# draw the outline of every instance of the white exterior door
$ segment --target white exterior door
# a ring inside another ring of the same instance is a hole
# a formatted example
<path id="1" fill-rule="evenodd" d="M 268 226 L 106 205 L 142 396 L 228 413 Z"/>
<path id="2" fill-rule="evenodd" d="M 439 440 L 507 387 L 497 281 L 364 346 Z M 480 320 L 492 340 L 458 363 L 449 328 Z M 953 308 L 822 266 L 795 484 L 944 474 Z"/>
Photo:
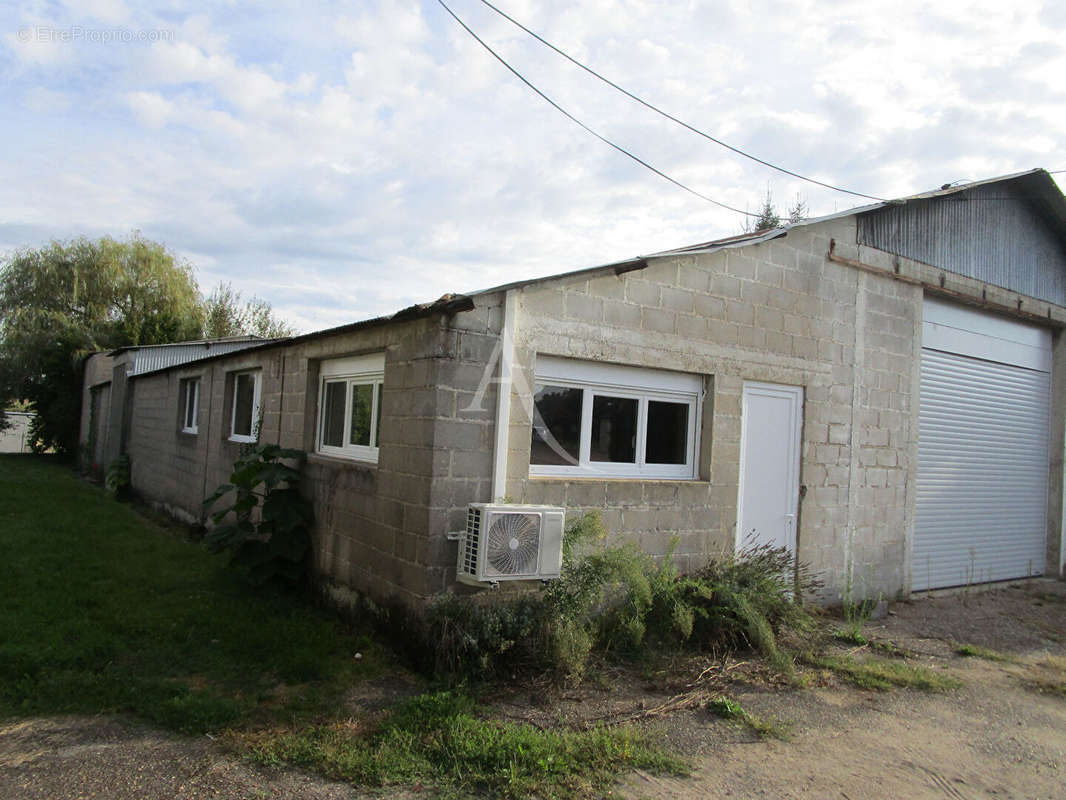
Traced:
<path id="1" fill-rule="evenodd" d="M 986 314 L 926 297 L 924 308 L 917 491 L 911 588 L 918 590 L 1039 575 L 1044 571 L 1048 494 L 1051 333 L 1046 329 Z"/>
<path id="2" fill-rule="evenodd" d="M 737 549 L 764 544 L 776 547 L 786 547 L 795 552 L 800 462 L 803 392 L 802 387 L 750 382 L 746 382 L 743 391 L 737 538 Z"/>

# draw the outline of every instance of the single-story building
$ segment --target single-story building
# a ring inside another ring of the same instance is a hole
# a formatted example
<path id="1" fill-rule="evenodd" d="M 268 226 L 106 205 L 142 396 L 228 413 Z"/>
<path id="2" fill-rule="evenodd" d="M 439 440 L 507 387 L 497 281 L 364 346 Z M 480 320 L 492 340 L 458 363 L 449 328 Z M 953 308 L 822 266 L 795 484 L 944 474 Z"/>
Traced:
<path id="1" fill-rule="evenodd" d="M 242 442 L 271 442 L 308 451 L 304 488 L 315 506 L 314 566 L 319 575 L 380 600 L 418 604 L 456 585 L 459 551 L 470 544 L 448 536 L 471 525 L 471 504 L 497 502 L 601 511 L 611 535 L 692 570 L 716 554 L 759 543 L 787 545 L 823 579 L 830 600 L 852 581 L 858 591 L 900 596 L 916 590 L 1063 573 L 1063 466 L 1066 395 L 1066 201 L 1047 171 L 1034 170 L 598 267 L 443 298 L 384 317 L 141 372 L 130 377 L 125 449 L 131 458 L 133 486 L 144 496 L 202 520 L 201 500 L 226 478 Z M 520 548 L 521 535 L 504 532 L 504 547 Z"/>
<path id="2" fill-rule="evenodd" d="M 94 353 L 84 363 L 79 440 L 80 461 L 85 468 L 104 469 L 127 449 L 131 397 L 128 391 L 130 379 L 140 374 L 165 368 L 216 355 L 267 343 L 263 338 L 254 336 L 234 336 L 164 344 L 120 347 L 109 352 Z"/>

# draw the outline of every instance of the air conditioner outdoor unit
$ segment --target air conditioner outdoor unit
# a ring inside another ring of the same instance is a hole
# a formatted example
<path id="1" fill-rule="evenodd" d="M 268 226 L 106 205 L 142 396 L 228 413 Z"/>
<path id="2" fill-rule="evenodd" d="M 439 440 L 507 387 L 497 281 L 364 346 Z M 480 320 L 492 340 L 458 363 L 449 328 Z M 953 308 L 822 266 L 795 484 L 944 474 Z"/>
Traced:
<path id="1" fill-rule="evenodd" d="M 474 503 L 468 509 L 466 530 L 459 535 L 457 578 L 460 582 L 477 585 L 507 580 L 544 580 L 557 578 L 560 573 L 565 512 L 563 508 L 545 506 Z"/>

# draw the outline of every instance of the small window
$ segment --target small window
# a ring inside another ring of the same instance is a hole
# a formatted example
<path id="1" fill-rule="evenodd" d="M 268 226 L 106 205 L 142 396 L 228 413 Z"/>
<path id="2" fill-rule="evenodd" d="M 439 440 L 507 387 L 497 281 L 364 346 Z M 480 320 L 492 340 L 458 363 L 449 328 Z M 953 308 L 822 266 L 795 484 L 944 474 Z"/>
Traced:
<path id="1" fill-rule="evenodd" d="M 380 427 L 384 368 L 384 353 L 321 362 L 320 373 L 318 451 L 325 454 L 377 463 L 378 457 L 378 432 Z"/>
<path id="2" fill-rule="evenodd" d="M 235 373 L 233 381 L 233 393 L 230 440 L 241 442 L 254 442 L 258 439 L 260 416 L 261 373 L 257 371 Z"/>
<path id="3" fill-rule="evenodd" d="M 530 475 L 693 479 L 697 477 L 697 438 L 703 381 L 702 376 L 541 356 L 537 361 L 530 459 Z"/>
<path id="4" fill-rule="evenodd" d="M 200 378 L 182 379 L 180 393 L 182 417 L 182 432 L 197 434 L 198 428 Z"/>

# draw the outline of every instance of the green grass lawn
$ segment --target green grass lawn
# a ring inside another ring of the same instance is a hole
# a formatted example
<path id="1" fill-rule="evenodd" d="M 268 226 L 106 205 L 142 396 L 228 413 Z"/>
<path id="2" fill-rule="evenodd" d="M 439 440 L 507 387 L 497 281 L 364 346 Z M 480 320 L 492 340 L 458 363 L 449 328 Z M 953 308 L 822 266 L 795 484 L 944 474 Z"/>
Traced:
<path id="1" fill-rule="evenodd" d="M 185 733 L 209 731 L 232 725 L 315 715 L 332 706 L 350 683 L 382 670 L 383 654 L 369 639 L 352 635 L 340 623 L 309 605 L 288 598 L 257 595 L 237 582 L 224 565 L 226 559 L 157 526 L 47 458 L 0 455 L 0 608 L 0 716 L 82 712 L 129 712 Z"/>
<path id="2" fill-rule="evenodd" d="M 153 523 L 52 460 L 22 455 L 0 457 L 0 718 L 67 713 L 129 713 L 183 733 L 218 731 L 242 754 L 266 764 L 292 764 L 364 786 L 427 784 L 446 794 L 563 797 L 607 796 L 618 773 L 630 768 L 683 773 L 687 768 L 638 730 L 623 727 L 555 732 L 483 718 L 468 693 L 430 693 L 404 701 L 382 713 L 365 714 L 340 702 L 352 684 L 394 668 L 390 652 L 299 599 L 259 594 L 239 583 L 225 565 L 225 559 Z"/>

